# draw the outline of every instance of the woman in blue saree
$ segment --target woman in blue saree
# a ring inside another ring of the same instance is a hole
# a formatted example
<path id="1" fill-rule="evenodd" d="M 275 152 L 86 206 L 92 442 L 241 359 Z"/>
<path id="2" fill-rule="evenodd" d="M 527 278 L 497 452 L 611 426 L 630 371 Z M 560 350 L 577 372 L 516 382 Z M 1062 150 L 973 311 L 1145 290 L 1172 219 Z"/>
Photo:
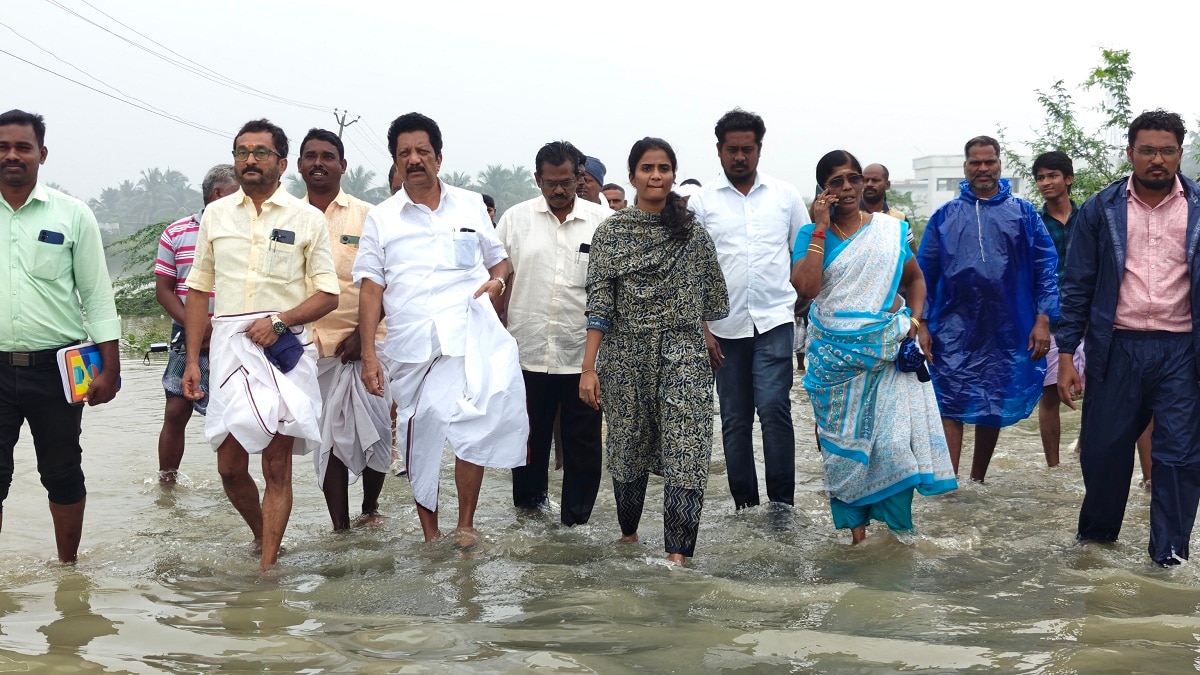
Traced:
<path id="1" fill-rule="evenodd" d="M 813 406 L 834 527 L 851 530 L 853 544 L 864 540 L 869 521 L 880 520 L 895 532 L 913 532 L 911 505 L 914 490 L 924 495 L 940 494 L 957 488 L 933 388 L 914 372 L 901 372 L 895 364 L 905 338 L 913 338 L 928 358 L 932 338 L 920 321 L 926 295 L 924 281 L 909 244 L 909 224 L 882 213 L 867 213 L 860 209 L 863 181 L 861 165 L 850 153 L 838 150 L 828 153 L 817 163 L 816 180 L 824 189 L 814 204 L 814 222 L 801 229 L 794 244 L 792 281 L 801 297 L 812 297 L 804 385 Z"/>

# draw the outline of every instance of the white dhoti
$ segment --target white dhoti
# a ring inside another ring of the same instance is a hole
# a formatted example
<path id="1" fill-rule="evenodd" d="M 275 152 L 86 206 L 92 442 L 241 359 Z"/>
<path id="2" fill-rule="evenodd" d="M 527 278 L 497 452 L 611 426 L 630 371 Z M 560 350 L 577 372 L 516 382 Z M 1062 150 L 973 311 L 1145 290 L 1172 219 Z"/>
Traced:
<path id="1" fill-rule="evenodd" d="M 210 354 L 210 400 L 205 425 L 205 435 L 215 451 L 230 433 L 251 454 L 261 453 L 276 435 L 294 436 L 293 455 L 304 455 L 319 449 L 321 442 L 320 420 L 321 400 L 316 373 L 316 348 L 310 343 L 305 345 L 303 356 L 289 373 L 282 373 L 268 361 L 263 350 L 246 336 L 245 331 L 252 322 L 271 313 L 263 312 L 213 318 Z M 305 335 L 296 335 L 304 343 Z"/>
<path id="2" fill-rule="evenodd" d="M 348 469 L 350 484 L 355 483 L 366 467 L 385 474 L 389 470 L 392 460 L 390 406 L 391 396 L 378 397 L 367 392 L 361 378 L 361 361 L 342 364 L 340 356 L 320 358 L 317 362 L 317 377 L 322 397 L 325 403 L 320 425 L 322 440 L 321 449 L 313 455 L 318 487 L 323 487 L 330 456 L 336 456 Z"/>
<path id="3" fill-rule="evenodd" d="M 443 452 L 447 441 L 458 459 L 485 467 L 509 469 L 525 465 L 529 430 L 524 387 L 516 342 L 501 324 L 487 298 L 483 297 L 469 302 L 465 356 L 444 356 L 437 348 L 429 361 L 422 363 L 393 363 L 388 366 L 391 393 L 398 406 L 397 443 L 403 449 L 415 502 L 432 511 L 437 511 L 439 481 Z"/>

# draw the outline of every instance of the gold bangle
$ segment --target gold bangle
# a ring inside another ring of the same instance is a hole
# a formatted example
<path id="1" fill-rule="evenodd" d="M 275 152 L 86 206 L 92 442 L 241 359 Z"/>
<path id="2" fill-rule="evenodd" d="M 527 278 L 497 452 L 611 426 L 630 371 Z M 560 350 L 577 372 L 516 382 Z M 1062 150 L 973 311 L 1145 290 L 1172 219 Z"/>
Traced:
<path id="1" fill-rule="evenodd" d="M 911 321 L 916 328 L 920 329 L 921 325 L 921 323 L 919 319 L 915 317 L 911 317 Z"/>
<path id="2" fill-rule="evenodd" d="M 586 368 L 581 370 L 581 374 L 589 372 L 596 373 L 596 370 L 593 368 Z"/>

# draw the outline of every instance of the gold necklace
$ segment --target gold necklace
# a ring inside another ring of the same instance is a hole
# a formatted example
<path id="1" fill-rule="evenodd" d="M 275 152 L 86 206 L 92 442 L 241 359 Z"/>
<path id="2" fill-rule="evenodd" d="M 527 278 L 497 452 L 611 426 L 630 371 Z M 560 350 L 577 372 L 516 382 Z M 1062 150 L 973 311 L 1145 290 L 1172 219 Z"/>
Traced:
<path id="1" fill-rule="evenodd" d="M 847 236 L 842 229 L 838 226 L 836 222 L 833 223 L 833 226 L 843 241 L 847 241 L 851 237 L 857 234 L 861 229 L 864 223 L 864 217 L 863 212 L 859 209 L 860 221 L 858 227 L 853 235 Z"/>

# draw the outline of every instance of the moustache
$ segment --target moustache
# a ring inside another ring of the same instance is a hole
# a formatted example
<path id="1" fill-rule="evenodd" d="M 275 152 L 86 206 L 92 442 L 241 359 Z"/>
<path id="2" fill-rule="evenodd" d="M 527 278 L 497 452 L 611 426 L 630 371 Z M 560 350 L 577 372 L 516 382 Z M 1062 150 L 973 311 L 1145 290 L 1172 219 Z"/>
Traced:
<path id="1" fill-rule="evenodd" d="M 24 162 L 14 161 L 0 163 L 0 169 L 5 168 L 13 167 L 20 168 L 25 168 Z"/>
<path id="2" fill-rule="evenodd" d="M 242 175 L 246 175 L 250 173 L 257 173 L 261 175 L 263 173 L 261 169 L 259 169 L 252 167 L 248 167 L 242 170 Z"/>
<path id="3" fill-rule="evenodd" d="M 407 167 L 406 170 L 406 174 L 417 173 L 419 172 L 424 173 L 426 169 L 422 166 L 418 165 L 417 166 Z"/>

